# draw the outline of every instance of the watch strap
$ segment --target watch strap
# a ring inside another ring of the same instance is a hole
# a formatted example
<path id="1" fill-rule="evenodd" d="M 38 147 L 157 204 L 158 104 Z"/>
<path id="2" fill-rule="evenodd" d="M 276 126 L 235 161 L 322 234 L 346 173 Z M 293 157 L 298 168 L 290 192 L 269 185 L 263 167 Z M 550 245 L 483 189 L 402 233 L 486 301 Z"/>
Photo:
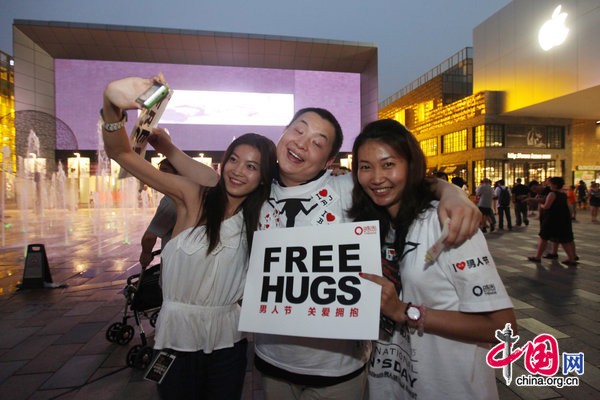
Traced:
<path id="1" fill-rule="evenodd" d="M 112 123 L 107 123 L 104 118 L 103 111 L 103 109 L 100 109 L 100 116 L 103 127 L 107 132 L 114 132 L 124 127 L 127 120 L 127 114 L 125 110 L 122 110 L 122 118 L 120 121 Z"/>

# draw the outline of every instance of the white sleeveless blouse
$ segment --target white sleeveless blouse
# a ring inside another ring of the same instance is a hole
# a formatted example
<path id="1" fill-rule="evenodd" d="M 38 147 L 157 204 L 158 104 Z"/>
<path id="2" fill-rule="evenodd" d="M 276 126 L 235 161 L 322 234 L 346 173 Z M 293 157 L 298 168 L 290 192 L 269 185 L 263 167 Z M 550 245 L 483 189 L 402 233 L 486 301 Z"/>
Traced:
<path id="1" fill-rule="evenodd" d="M 220 242 L 210 254 L 206 254 L 208 243 L 205 226 L 199 227 L 193 233 L 191 228 L 186 229 L 170 240 L 162 252 L 161 284 L 163 292 L 163 304 L 157 320 L 154 349 L 168 348 L 180 351 L 192 352 L 201 350 L 205 353 L 210 353 L 214 350 L 231 347 L 246 335 L 238 330 L 240 308 L 238 301 L 242 299 L 248 265 L 248 248 L 243 219 L 243 212 L 239 212 L 221 223 Z"/>

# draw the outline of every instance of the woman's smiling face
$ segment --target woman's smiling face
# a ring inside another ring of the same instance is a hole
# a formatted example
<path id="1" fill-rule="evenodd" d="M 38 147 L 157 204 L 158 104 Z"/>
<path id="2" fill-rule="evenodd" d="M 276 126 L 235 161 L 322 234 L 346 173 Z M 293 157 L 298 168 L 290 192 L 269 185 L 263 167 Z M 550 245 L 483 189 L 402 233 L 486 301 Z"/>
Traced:
<path id="1" fill-rule="evenodd" d="M 408 169 L 408 164 L 406 159 L 398 154 L 390 145 L 378 140 L 367 140 L 362 144 L 358 150 L 358 157 L 357 164 L 358 166 L 357 177 L 360 184 L 363 189 L 376 205 L 387 208 L 389 215 L 395 217 L 398 213 L 401 203 L 402 194 L 406 185 Z"/>

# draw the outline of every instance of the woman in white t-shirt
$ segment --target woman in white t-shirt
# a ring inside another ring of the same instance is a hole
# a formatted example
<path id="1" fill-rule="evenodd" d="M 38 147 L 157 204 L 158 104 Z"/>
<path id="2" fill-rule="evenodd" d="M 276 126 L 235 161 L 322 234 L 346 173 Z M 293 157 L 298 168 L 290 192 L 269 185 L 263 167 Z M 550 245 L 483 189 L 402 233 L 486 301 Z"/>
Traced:
<path id="1" fill-rule="evenodd" d="M 102 114 L 103 138 L 107 155 L 143 182 L 170 197 L 177 207 L 177 217 L 171 239 L 162 251 L 161 285 L 163 292 L 163 302 L 156 326 L 155 349 L 175 355 L 175 360 L 157 388 L 162 399 L 241 399 L 246 367 L 247 340 L 238 329 L 240 306 L 248 264 L 248 252 L 253 232 L 257 229 L 260 207 L 269 195 L 271 182 L 276 172 L 276 153 L 274 143 L 266 137 L 251 133 L 240 136 L 231 143 L 224 153 L 220 178 L 213 169 L 196 162 L 174 146 L 164 130 L 155 129 L 148 139 L 155 149 L 166 156 L 179 171 L 185 171 L 192 179 L 159 171 L 132 150 L 123 123 L 126 118 L 124 110 L 140 108 L 134 99 L 155 83 L 165 84 L 160 76 L 149 79 L 130 77 L 110 83 L 105 90 Z"/>
<path id="2" fill-rule="evenodd" d="M 436 214 L 438 202 L 430 196 L 431 179 L 425 177 L 426 165 L 424 155 L 416 139 L 404 126 L 393 120 L 380 120 L 368 124 L 356 139 L 353 149 L 353 175 L 355 184 L 350 215 L 357 220 L 379 220 L 381 229 L 383 277 L 365 273 L 360 276 L 382 286 L 380 339 L 374 343 L 368 377 L 369 399 L 427 399 L 450 398 L 473 399 L 498 399 L 494 370 L 485 363 L 491 343 L 498 343 L 494 333 L 510 323 L 516 333 L 517 327 L 511 302 L 499 277 L 481 231 L 457 248 L 445 249 L 434 259 L 426 262 L 427 251 L 442 234 Z"/>

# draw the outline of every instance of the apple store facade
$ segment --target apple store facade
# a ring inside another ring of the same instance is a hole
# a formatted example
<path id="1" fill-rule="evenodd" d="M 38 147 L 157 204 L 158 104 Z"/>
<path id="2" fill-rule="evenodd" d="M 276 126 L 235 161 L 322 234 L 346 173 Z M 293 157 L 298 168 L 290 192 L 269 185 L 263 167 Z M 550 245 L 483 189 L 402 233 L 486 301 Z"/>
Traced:
<path id="1" fill-rule="evenodd" d="M 600 56 L 596 42 L 600 36 L 600 3 L 576 0 L 553 2 L 541 0 L 515 0 L 473 29 L 473 47 L 462 50 L 403 89 L 379 104 L 379 118 L 395 118 L 406 124 L 416 135 L 428 159 L 428 167 L 431 171 L 442 170 L 450 175 L 464 177 L 471 189 L 477 186 L 481 178 L 503 179 L 511 186 L 518 177 L 527 182 L 553 176 L 563 176 L 568 184 L 584 179 L 588 184 L 593 180 L 600 181 Z"/>

